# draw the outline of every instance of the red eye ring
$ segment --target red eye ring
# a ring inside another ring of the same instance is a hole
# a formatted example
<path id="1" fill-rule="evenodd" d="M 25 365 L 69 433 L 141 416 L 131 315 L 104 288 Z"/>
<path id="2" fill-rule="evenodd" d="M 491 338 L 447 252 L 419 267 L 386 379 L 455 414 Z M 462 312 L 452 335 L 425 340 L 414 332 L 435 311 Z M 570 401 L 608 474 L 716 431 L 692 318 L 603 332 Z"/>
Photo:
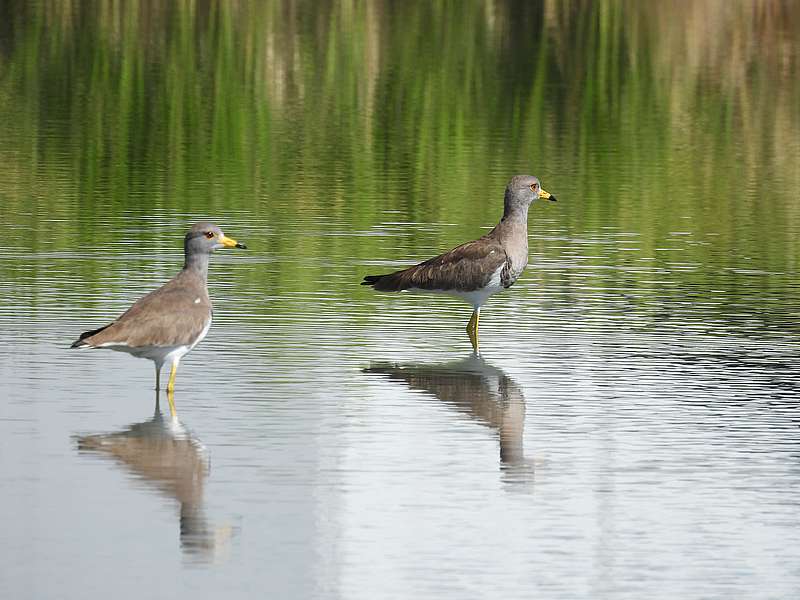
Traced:
<path id="1" fill-rule="evenodd" d="M 208 231 L 204 234 L 207 239 L 211 239 L 214 238 L 214 233 L 210 231 Z"/>

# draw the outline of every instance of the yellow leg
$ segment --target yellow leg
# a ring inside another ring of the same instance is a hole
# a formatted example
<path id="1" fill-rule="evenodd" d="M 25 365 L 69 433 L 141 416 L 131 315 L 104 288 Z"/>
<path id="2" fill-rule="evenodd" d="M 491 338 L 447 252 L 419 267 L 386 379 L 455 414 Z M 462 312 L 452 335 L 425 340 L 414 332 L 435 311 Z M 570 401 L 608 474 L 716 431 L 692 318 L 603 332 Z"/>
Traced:
<path id="1" fill-rule="evenodd" d="M 171 417 L 174 419 L 177 415 L 174 400 L 174 395 L 173 391 L 169 390 L 167 392 L 167 398 L 169 402 Z"/>
<path id="2" fill-rule="evenodd" d="M 168 379 L 167 391 L 170 393 L 174 392 L 174 386 L 178 365 L 178 360 L 172 363 L 169 380 Z"/>
<path id="3" fill-rule="evenodd" d="M 178 365 L 177 359 L 172 365 L 169 379 L 167 387 L 167 396 L 169 403 L 170 407 L 170 411 L 173 418 L 176 417 L 176 411 L 174 401 L 174 389 L 175 379 L 177 371 Z"/>
<path id="4" fill-rule="evenodd" d="M 480 308 L 478 307 L 473 312 L 466 329 L 472 345 L 474 352 L 479 352 L 479 345 L 478 332 Z"/>

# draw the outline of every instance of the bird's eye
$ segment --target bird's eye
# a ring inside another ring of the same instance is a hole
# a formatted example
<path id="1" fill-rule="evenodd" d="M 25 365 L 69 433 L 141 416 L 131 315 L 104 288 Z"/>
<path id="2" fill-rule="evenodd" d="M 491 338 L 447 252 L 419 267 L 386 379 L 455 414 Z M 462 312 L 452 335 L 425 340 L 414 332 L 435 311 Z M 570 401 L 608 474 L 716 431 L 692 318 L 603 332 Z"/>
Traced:
<path id="1" fill-rule="evenodd" d="M 206 231 L 208 232 L 205 232 L 205 236 L 207 239 L 211 239 L 214 238 L 214 233 L 210 231 Z"/>
<path id="2" fill-rule="evenodd" d="M 530 185 L 530 189 L 535 192 L 538 184 L 536 183 L 534 183 Z"/>

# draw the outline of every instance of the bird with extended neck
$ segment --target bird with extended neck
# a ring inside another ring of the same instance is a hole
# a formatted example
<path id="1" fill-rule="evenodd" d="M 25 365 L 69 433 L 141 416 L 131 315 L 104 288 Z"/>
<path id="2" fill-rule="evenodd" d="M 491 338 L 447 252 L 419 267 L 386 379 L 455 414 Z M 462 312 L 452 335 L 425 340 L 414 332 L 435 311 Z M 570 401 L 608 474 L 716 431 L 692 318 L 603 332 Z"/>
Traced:
<path id="1" fill-rule="evenodd" d="M 169 364 L 171 368 L 167 389 L 171 412 L 175 415 L 173 396 L 176 372 L 181 358 L 192 349 L 206 336 L 212 322 L 212 306 L 207 290 L 207 273 L 210 253 L 219 248 L 246 248 L 245 245 L 225 236 L 220 228 L 210 223 L 200 223 L 193 226 L 184 238 L 185 263 L 182 270 L 169 282 L 138 300 L 123 314 L 109 325 L 83 333 L 71 348 L 106 348 L 153 360 L 156 372 L 156 390 L 160 389 L 160 374 L 163 364 Z"/>
<path id="2" fill-rule="evenodd" d="M 474 351 L 479 351 L 478 326 L 481 307 L 490 296 L 513 285 L 528 263 L 527 219 L 529 206 L 537 199 L 556 200 L 554 196 L 542 189 L 538 178 L 528 175 L 517 175 L 508 183 L 505 192 L 503 217 L 496 227 L 479 239 L 463 244 L 445 253 L 408 268 L 384 275 L 367 275 L 361 284 L 372 286 L 375 290 L 388 292 L 407 291 L 445 293 L 464 299 L 473 306 L 473 312 L 466 329 Z"/>

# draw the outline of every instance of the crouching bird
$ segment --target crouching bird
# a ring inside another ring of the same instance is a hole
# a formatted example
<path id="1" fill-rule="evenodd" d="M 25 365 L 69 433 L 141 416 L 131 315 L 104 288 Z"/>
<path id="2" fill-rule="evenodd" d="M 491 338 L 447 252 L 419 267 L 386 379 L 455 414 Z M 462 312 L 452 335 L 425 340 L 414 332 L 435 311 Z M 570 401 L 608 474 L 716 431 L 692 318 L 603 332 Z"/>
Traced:
<path id="1" fill-rule="evenodd" d="M 162 366 L 167 363 L 171 368 L 167 389 L 171 412 L 175 415 L 174 401 L 172 397 L 177 369 L 181 358 L 192 349 L 206 336 L 212 321 L 212 306 L 207 289 L 207 273 L 210 253 L 219 248 L 246 248 L 245 245 L 225 236 L 221 228 L 209 223 L 198 223 L 191 228 L 184 238 L 185 263 L 183 269 L 166 284 L 141 298 L 112 323 L 103 327 L 82 333 L 77 341 L 72 344 L 71 348 L 104 348 L 128 353 L 140 358 L 146 358 L 155 362 L 156 390 L 160 390 L 160 374 Z"/>
<path id="2" fill-rule="evenodd" d="M 494 229 L 478 239 L 461 245 L 445 253 L 408 268 L 384 275 L 367 275 L 361 284 L 372 286 L 375 290 L 387 292 L 407 291 L 444 293 L 462 298 L 472 305 L 474 309 L 466 329 L 474 351 L 479 351 L 478 326 L 481 307 L 490 296 L 513 285 L 528 263 L 527 219 L 529 206 L 537 199 L 556 200 L 554 196 L 542 189 L 538 178 L 528 175 L 517 175 L 508 183 L 505 192 L 503 217 Z"/>

